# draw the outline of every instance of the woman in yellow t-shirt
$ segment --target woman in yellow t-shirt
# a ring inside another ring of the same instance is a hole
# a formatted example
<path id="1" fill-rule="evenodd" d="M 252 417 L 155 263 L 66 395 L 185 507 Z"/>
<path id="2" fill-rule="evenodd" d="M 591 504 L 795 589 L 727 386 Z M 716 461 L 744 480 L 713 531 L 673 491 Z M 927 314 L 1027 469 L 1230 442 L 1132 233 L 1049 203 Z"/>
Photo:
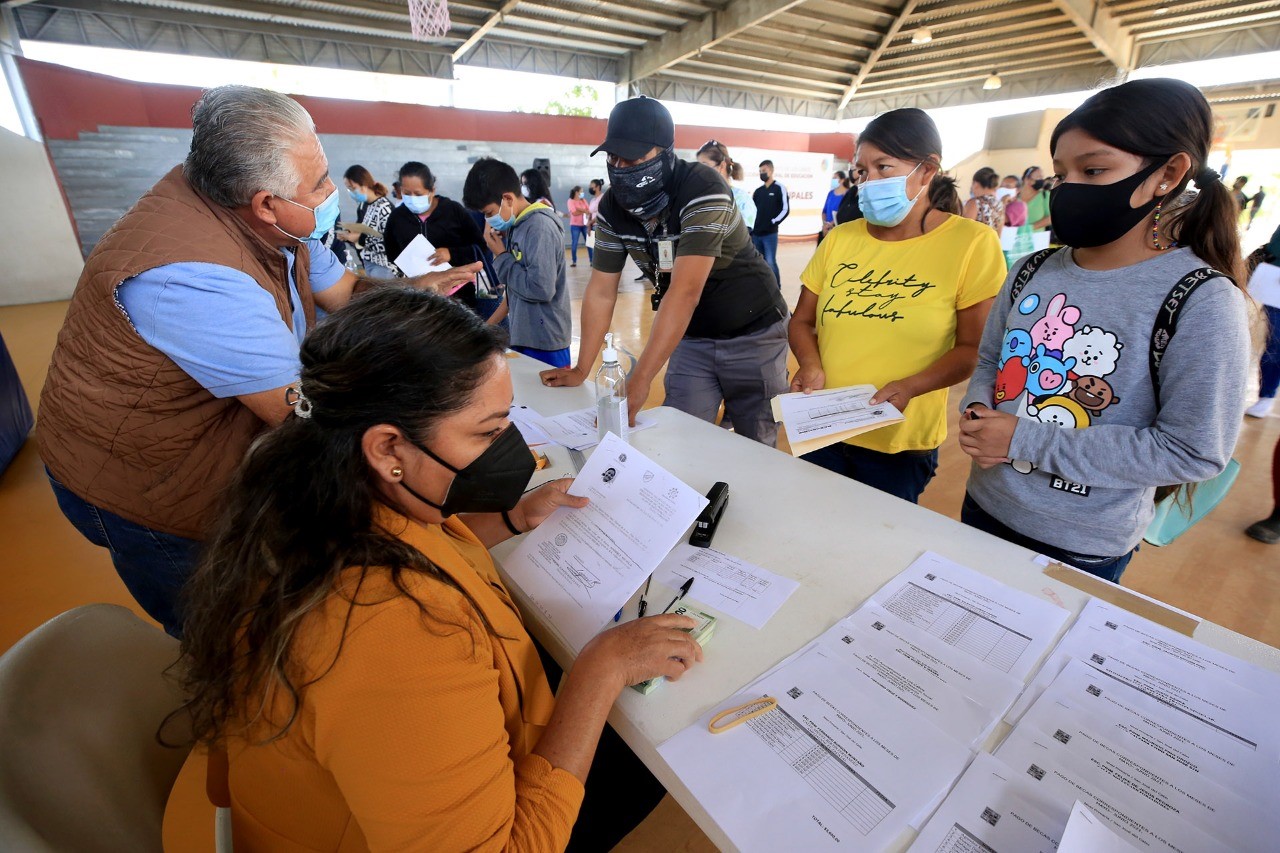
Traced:
<path id="1" fill-rule="evenodd" d="M 523 851 L 608 850 L 656 804 L 662 790 L 631 755 L 612 751 L 601 736 L 606 716 L 624 687 L 661 674 L 674 679 L 702 656 L 697 643 L 681 629 L 694 622 L 674 613 L 635 620 L 602 632 L 585 646 L 553 696 L 537 649 L 487 549 L 537 525 L 559 506 L 582 507 L 588 501 L 568 495 L 566 479 L 523 494 L 535 467 L 529 449 L 508 417 L 513 392 L 501 333 L 453 300 L 405 288 L 383 287 L 353 302 L 306 337 L 293 416 L 262 436 L 246 456 L 187 591 L 183 648 L 189 712 L 198 738 L 228 760 L 210 762 L 212 790 L 229 790 L 236 850 L 342 850 Z"/>
<path id="2" fill-rule="evenodd" d="M 974 370 L 984 322 L 1007 272 L 999 241 L 993 229 L 958 215 L 960 208 L 954 181 L 941 175 L 941 140 L 934 122 L 920 109 L 899 109 L 877 116 L 859 136 L 855 163 L 861 219 L 838 226 L 826 236 L 800 278 L 804 286 L 790 324 L 790 346 L 800 365 L 790 387 L 797 392 L 869 384 L 879 389 L 871 402 L 890 402 L 905 414 L 905 421 L 805 455 L 809 461 L 914 503 L 936 471 L 937 449 L 946 435 L 947 388 L 968 378 Z"/>

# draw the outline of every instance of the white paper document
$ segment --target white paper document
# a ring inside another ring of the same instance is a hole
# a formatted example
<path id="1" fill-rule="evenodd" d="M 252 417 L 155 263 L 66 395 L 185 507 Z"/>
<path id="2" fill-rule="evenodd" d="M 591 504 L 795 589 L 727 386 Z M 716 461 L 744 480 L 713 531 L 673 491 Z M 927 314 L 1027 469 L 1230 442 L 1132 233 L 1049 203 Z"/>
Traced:
<path id="1" fill-rule="evenodd" d="M 544 419 L 533 408 L 513 402 L 508 418 L 514 423 L 528 445 L 535 446 L 546 444 L 551 441 L 543 426 Z"/>
<path id="2" fill-rule="evenodd" d="M 895 642 L 874 629 L 866 630 L 846 620 L 829 630 L 818 639 L 832 656 L 847 664 L 851 673 L 856 673 L 868 694 L 891 706 L 900 705 L 913 711 L 953 738 L 971 748 L 987 735 L 999 718 L 998 712 L 968 697 L 946 682 L 944 675 L 910 645 Z"/>
<path id="3" fill-rule="evenodd" d="M 1128 740 L 1118 744 L 1104 738 L 1100 732 L 1108 727 L 1104 722 L 1058 702 L 1038 702 L 1025 716 L 1010 738 L 1039 737 L 1054 751 L 1073 758 L 1077 764 L 1091 768 L 1102 784 L 1123 795 L 1132 791 L 1217 837 L 1230 839 L 1238 850 L 1269 850 L 1280 836 L 1280 819 L 1273 810 L 1265 809 L 1196 772 L 1168 754 L 1156 744 L 1146 740 Z"/>
<path id="4" fill-rule="evenodd" d="M 424 235 L 418 234 L 392 262 L 408 277 L 416 277 L 429 273 L 451 269 L 451 264 L 444 262 L 433 263 L 428 260 L 437 250 Z"/>
<path id="5" fill-rule="evenodd" d="M 963 770 L 972 753 L 911 713 L 868 695 L 841 671 L 842 665 L 814 648 L 719 706 L 662 745 L 659 752 L 738 849 L 746 851 L 879 850 L 900 837 L 915 822 L 921 822 L 929 807 Z M 717 735 L 709 734 L 707 725 L 712 715 L 762 695 L 774 696 L 779 702 L 778 708 Z"/>
<path id="6" fill-rule="evenodd" d="M 1153 747 L 1183 766 L 1189 775 L 1206 778 L 1236 793 L 1259 802 L 1280 803 L 1280 775 L 1275 761 L 1268 758 L 1255 745 L 1113 678 L 1077 660 L 1071 660 L 1023 719 L 1030 720 L 1040 703 L 1060 703 L 1077 710 L 1089 721 L 1087 725 L 1101 738 L 1139 756 Z"/>
<path id="7" fill-rule="evenodd" d="M 594 446 L 599 442 L 596 410 L 593 406 L 583 409 L 543 418 L 541 426 L 553 442 L 574 450 L 584 450 Z M 649 415 L 643 412 L 636 415 L 636 427 L 627 427 L 625 431 L 629 434 L 656 426 L 656 421 Z"/>
<path id="8" fill-rule="evenodd" d="M 779 575 L 713 549 L 696 547 L 681 541 L 671 552 L 654 573 L 653 581 L 676 590 L 690 577 L 698 578 L 687 598 L 719 612 L 734 617 L 758 629 L 767 622 L 798 587 L 800 582 Z"/>
<path id="9" fill-rule="evenodd" d="M 1032 595 L 1015 589 L 932 552 L 927 552 L 871 596 L 870 601 L 900 620 L 1021 681 L 1030 674 L 1071 614 L 1066 610 Z"/>
<path id="10" fill-rule="evenodd" d="M 1055 807 L 1064 811 L 1078 799 L 1139 848 L 1166 853 L 1231 853 L 1233 845 L 1204 831 L 1157 800 L 1148 799 L 1139 779 L 1129 779 L 1130 785 L 1121 783 L 1105 769 L 1078 760 L 1053 746 L 1059 742 L 1053 738 L 1019 725 L 994 754 L 1015 772 L 1024 774 L 1034 784 L 1030 787 L 1042 809 L 1052 811 Z"/>
<path id="11" fill-rule="evenodd" d="M 1058 847 L 1058 853 L 1139 853 L 1138 849 L 1124 839 L 1080 801 L 1076 801 Z"/>
<path id="12" fill-rule="evenodd" d="M 909 853 L 1054 853 L 1066 824 L 1064 816 L 1042 811 L 1027 797 L 1026 784 L 1008 767 L 987 753 L 980 752 L 911 846 Z"/>
<path id="13" fill-rule="evenodd" d="M 1130 681 L 1121 671 L 1135 669 L 1145 674 L 1132 676 L 1153 684 L 1163 676 L 1174 683 L 1163 688 L 1171 693 L 1170 699 L 1195 710 L 1201 702 L 1196 693 L 1219 694 L 1212 686 L 1225 682 L 1234 686 L 1230 693 L 1247 700 L 1257 693 L 1272 707 L 1280 707 L 1280 675 L 1211 648 L 1188 637 L 1098 599 L 1091 599 L 1007 716 L 1011 725 L 1018 719 L 1060 672 L 1070 658 L 1078 658 Z M 1224 695 L 1209 695 L 1209 705 L 1218 705 L 1228 698 Z M 1201 709 L 1202 715 L 1212 717 L 1216 711 L 1211 707 Z M 1243 695 L 1239 691 L 1240 686 L 1248 690 Z"/>
<path id="14" fill-rule="evenodd" d="M 1266 263 L 1259 263 L 1251 276 L 1248 287 L 1250 295 L 1256 300 L 1264 305 L 1280 308 L 1280 266 Z"/>
<path id="15" fill-rule="evenodd" d="M 883 403 L 873 406 L 868 402 L 877 389 L 869 384 L 816 391 L 808 394 L 796 392 L 779 395 L 778 400 L 789 443 L 796 444 L 836 433 L 900 421 L 903 416 L 892 404 Z"/>
<path id="16" fill-rule="evenodd" d="M 570 494 L 589 497 L 590 503 L 582 509 L 560 507 L 525 538 L 505 562 L 508 573 L 553 627 L 579 652 L 612 618 L 683 535 L 707 504 L 706 498 L 610 432 L 588 460 L 570 488 Z"/>

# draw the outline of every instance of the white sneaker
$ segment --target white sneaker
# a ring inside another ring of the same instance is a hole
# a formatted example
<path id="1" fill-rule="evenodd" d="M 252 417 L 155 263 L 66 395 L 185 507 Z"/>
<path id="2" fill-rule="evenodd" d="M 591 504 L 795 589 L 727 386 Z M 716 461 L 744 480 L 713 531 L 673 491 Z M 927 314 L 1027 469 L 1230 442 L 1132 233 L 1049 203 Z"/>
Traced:
<path id="1" fill-rule="evenodd" d="M 1270 414 L 1274 400 L 1274 398 L 1260 398 L 1257 402 L 1248 408 L 1245 413 L 1247 416 L 1255 418 L 1265 418 Z"/>

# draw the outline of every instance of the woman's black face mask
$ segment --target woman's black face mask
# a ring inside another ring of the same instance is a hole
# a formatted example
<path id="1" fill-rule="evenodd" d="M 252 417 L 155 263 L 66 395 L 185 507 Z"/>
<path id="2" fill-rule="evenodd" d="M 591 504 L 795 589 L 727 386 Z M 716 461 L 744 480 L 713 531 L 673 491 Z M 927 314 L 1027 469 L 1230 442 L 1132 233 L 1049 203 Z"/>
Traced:
<path id="1" fill-rule="evenodd" d="M 517 427 L 511 423 L 484 452 L 463 469 L 455 468 L 423 445 L 413 442 L 422 452 L 455 474 L 443 504 L 437 504 L 417 492 L 405 482 L 399 483 L 415 498 L 441 512 L 446 518 L 461 513 L 503 512 L 514 508 L 523 494 L 536 468 L 535 460 Z"/>

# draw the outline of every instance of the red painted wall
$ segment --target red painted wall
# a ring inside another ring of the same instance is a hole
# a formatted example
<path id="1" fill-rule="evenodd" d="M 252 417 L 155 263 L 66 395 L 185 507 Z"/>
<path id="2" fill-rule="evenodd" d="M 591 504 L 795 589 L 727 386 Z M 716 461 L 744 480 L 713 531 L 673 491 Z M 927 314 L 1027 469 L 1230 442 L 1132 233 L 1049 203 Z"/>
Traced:
<path id="1" fill-rule="evenodd" d="M 198 88 L 136 82 L 19 58 L 20 67 L 36 116 L 47 139 L 76 139 L 81 132 L 95 132 L 100 125 L 167 128 L 190 128 L 190 110 L 200 93 Z M 595 145 L 604 139 L 606 122 L 599 119 L 477 111 L 451 108 L 297 96 L 315 120 L 319 133 L 374 135 L 377 128 L 395 128 L 395 135 L 497 142 L 554 143 Z M 852 159 L 853 141 L 849 134 L 811 134 L 776 131 L 757 131 L 681 125 L 675 134 L 678 148 L 697 148 L 712 138 L 731 146 L 834 154 L 839 158 Z"/>

